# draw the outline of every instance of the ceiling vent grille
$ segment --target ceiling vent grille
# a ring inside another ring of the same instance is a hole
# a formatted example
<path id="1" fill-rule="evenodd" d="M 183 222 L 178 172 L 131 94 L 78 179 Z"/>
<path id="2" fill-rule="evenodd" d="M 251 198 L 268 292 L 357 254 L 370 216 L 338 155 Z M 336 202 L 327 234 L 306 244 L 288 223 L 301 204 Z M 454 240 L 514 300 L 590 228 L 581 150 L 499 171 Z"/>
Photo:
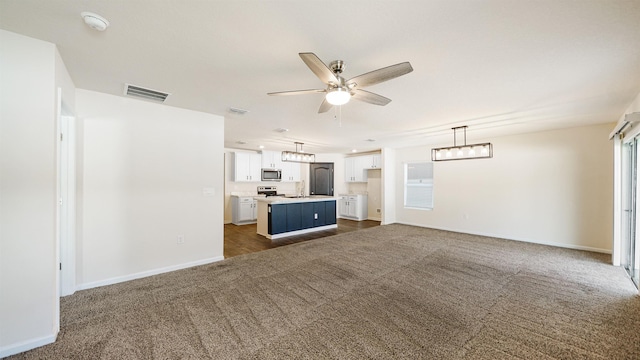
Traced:
<path id="1" fill-rule="evenodd" d="M 238 108 L 230 107 L 229 110 L 229 112 L 240 115 L 244 115 L 249 111 L 247 110 Z"/>
<path id="2" fill-rule="evenodd" d="M 161 92 L 156 90 L 149 89 L 129 84 L 125 84 L 125 95 L 140 98 L 157 102 L 163 103 L 170 94 L 170 93 Z"/>

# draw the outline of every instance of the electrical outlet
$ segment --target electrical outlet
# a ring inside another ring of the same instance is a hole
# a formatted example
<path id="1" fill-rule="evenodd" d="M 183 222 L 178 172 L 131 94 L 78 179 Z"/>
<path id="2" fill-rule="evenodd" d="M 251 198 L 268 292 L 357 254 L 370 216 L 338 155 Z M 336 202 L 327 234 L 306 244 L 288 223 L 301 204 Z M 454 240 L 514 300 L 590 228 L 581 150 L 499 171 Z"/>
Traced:
<path id="1" fill-rule="evenodd" d="M 185 239 L 184 236 L 185 235 L 178 235 L 177 238 L 177 244 L 179 245 L 184 244 Z"/>

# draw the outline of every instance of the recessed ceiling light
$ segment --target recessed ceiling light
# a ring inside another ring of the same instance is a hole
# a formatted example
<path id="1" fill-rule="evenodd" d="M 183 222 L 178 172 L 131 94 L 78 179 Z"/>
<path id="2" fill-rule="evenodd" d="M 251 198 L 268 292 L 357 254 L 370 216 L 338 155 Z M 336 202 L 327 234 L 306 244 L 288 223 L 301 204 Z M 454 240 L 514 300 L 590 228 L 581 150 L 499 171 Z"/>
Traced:
<path id="1" fill-rule="evenodd" d="M 109 22 L 101 16 L 94 13 L 88 12 L 81 12 L 81 15 L 86 24 L 93 29 L 99 31 L 103 31 L 109 26 Z"/>
<path id="2" fill-rule="evenodd" d="M 356 153 L 357 151 L 357 149 L 352 149 L 352 153 Z"/>
<path id="3" fill-rule="evenodd" d="M 259 145 L 260 150 L 261 149 L 264 149 L 264 145 Z"/>
<path id="4" fill-rule="evenodd" d="M 290 129 L 282 128 L 278 128 L 273 130 L 276 132 L 281 133 L 288 132 L 289 130 Z"/>

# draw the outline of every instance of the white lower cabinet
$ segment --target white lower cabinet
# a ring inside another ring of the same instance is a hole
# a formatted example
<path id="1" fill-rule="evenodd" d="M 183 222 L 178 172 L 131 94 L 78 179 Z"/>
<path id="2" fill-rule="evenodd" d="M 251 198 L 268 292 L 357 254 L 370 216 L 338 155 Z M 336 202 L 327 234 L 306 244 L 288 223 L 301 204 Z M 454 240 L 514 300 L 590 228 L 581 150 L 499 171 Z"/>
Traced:
<path id="1" fill-rule="evenodd" d="M 236 225 L 240 225 L 254 223 L 257 221 L 257 201 L 253 197 L 237 196 L 232 196 L 232 223 Z"/>
<path id="2" fill-rule="evenodd" d="M 368 212 L 367 195 L 340 195 L 339 198 L 338 211 L 341 218 L 351 219 L 360 221 L 361 220 L 366 220 L 368 217 Z"/>

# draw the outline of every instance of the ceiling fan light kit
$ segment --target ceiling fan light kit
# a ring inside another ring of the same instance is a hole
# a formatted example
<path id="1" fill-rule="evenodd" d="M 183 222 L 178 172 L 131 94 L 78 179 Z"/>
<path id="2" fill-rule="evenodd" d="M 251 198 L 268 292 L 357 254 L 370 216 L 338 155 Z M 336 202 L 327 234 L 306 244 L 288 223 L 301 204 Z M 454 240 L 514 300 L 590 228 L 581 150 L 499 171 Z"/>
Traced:
<path id="1" fill-rule="evenodd" d="M 442 161 L 459 160 L 472 159 L 493 158 L 493 148 L 491 143 L 466 144 L 466 132 L 467 126 L 462 126 L 451 128 L 454 132 L 454 145 L 450 147 L 434 148 L 431 151 L 431 161 Z M 456 138 L 456 132 L 461 129 L 464 131 L 464 145 L 457 145 Z"/>
<path id="2" fill-rule="evenodd" d="M 359 75 L 346 81 L 341 75 L 345 67 L 344 61 L 340 60 L 332 61 L 328 66 L 323 62 L 313 53 L 298 53 L 303 61 L 309 68 L 327 87 L 323 89 L 299 90 L 267 93 L 272 96 L 295 95 L 317 93 L 326 93 L 325 98 L 320 106 L 318 113 L 323 113 L 328 111 L 333 106 L 338 106 L 346 104 L 351 98 L 368 103 L 381 106 L 387 105 L 391 100 L 383 96 L 363 90 L 362 88 L 380 83 L 406 74 L 414 70 L 409 62 L 400 63 Z"/>
<path id="3" fill-rule="evenodd" d="M 290 162 L 311 163 L 315 162 L 315 154 L 306 153 L 301 147 L 305 144 L 300 142 L 295 142 L 296 146 L 296 152 L 286 151 L 282 151 L 281 156 L 282 161 Z"/>
<path id="4" fill-rule="evenodd" d="M 343 105 L 349 102 L 351 96 L 350 92 L 346 89 L 339 87 L 329 90 L 326 95 L 326 99 L 331 105 L 338 106 Z"/>

